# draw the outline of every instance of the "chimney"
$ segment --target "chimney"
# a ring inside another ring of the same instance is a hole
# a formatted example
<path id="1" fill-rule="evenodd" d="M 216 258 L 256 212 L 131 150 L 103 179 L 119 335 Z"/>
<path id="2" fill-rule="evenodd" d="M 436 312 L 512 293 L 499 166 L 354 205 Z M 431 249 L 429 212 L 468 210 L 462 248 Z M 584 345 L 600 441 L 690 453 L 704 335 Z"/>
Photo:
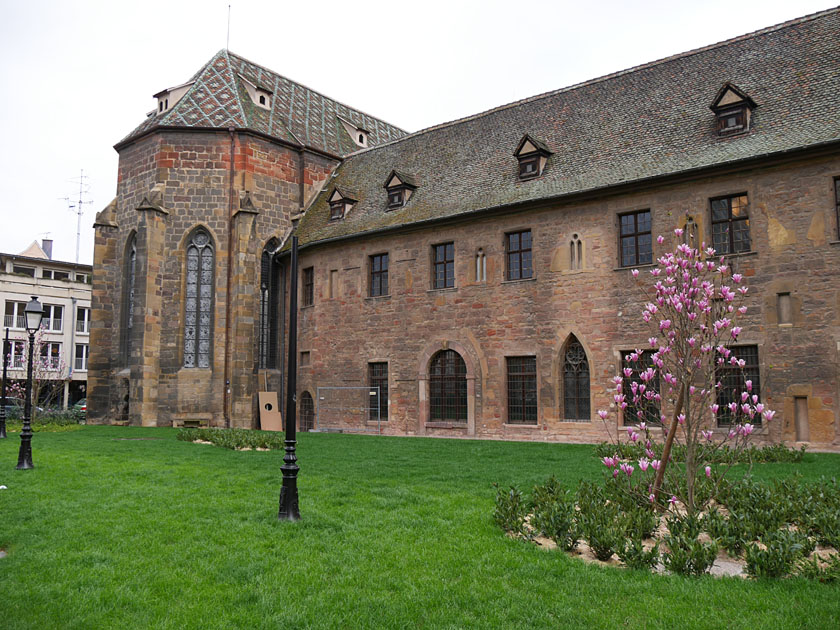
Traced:
<path id="1" fill-rule="evenodd" d="M 42 248 L 46 255 L 48 259 L 52 259 L 52 253 L 53 239 L 42 239 Z"/>

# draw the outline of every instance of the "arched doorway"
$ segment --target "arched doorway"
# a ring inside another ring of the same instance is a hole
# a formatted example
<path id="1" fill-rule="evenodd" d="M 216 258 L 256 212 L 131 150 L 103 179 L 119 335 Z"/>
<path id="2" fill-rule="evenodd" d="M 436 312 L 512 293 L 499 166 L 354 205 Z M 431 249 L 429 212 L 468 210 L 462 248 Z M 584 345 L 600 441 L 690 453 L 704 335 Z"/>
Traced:
<path id="1" fill-rule="evenodd" d="M 300 405 L 300 432 L 306 432 L 314 430 L 314 404 L 312 396 L 308 391 L 304 391 L 301 396 Z"/>
<path id="2" fill-rule="evenodd" d="M 449 422 L 466 423 L 468 419 L 467 388 L 467 371 L 465 363 L 460 354 L 454 350 L 449 349 L 441 351 L 434 355 L 429 365 L 429 399 L 430 422 Z"/>

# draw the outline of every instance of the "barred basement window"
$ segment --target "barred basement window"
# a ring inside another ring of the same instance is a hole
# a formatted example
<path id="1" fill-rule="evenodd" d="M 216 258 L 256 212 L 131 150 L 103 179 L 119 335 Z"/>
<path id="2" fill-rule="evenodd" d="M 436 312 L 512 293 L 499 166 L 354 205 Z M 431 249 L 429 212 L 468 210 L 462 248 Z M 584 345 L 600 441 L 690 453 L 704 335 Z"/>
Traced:
<path id="1" fill-rule="evenodd" d="M 300 432 L 306 432 L 314 430 L 314 419 L 315 415 L 314 402 L 312 396 L 308 391 L 304 391 L 301 396 L 300 401 Z"/>
<path id="2" fill-rule="evenodd" d="M 536 357 L 532 356 L 523 357 L 506 357 L 508 406 L 507 423 L 512 424 L 537 424 L 537 390 Z"/>
<path id="3" fill-rule="evenodd" d="M 566 348 L 563 363 L 563 387 L 564 409 L 564 421 L 590 421 L 590 372 L 586 354 L 581 344 L 576 338 L 572 337 Z"/>
<path id="4" fill-rule="evenodd" d="M 213 287 L 215 274 L 213 248 L 209 233 L 200 227 L 194 231 L 187 244 L 187 270 L 184 339 L 184 367 L 191 368 L 210 368 Z"/>
<path id="5" fill-rule="evenodd" d="M 722 364 L 716 365 L 715 375 L 716 381 L 720 382 L 721 386 L 718 390 L 716 401 L 718 405 L 717 421 L 719 426 L 727 426 L 733 423 L 734 417 L 729 408 L 729 403 L 741 404 L 741 393 L 746 390 L 746 380 L 750 380 L 752 384 L 751 394 L 760 397 L 760 380 L 758 354 L 758 347 L 753 345 L 730 347 L 731 355 L 745 362 L 745 366 L 741 368 L 727 360 Z M 761 414 L 756 414 L 751 423 L 757 425 L 761 425 Z"/>
<path id="6" fill-rule="evenodd" d="M 388 421 L 388 362 L 376 362 L 368 364 L 369 387 L 371 388 L 370 402 L 369 417 L 371 421 Z"/>
<path id="7" fill-rule="evenodd" d="M 717 254 L 730 254 L 750 251 L 750 233 L 748 211 L 748 197 L 746 193 L 732 196 L 711 199 L 712 226 L 713 246 Z"/>
<path id="8" fill-rule="evenodd" d="M 455 350 L 443 350 L 436 354 L 430 363 L 429 376 L 430 400 L 430 421 L 435 422 L 467 422 L 467 392 L 466 365 L 462 357 Z"/>
<path id="9" fill-rule="evenodd" d="M 658 370 L 653 378 L 645 384 L 639 375 L 650 367 L 654 367 L 653 358 L 654 350 L 647 350 L 643 351 L 638 361 L 632 361 L 629 356 L 636 351 L 630 350 L 622 352 L 622 375 L 625 369 L 629 369 L 631 373 L 629 377 L 624 374 L 622 390 L 626 397 L 628 407 L 623 412 L 623 424 L 628 425 L 643 422 L 650 424 L 659 424 L 661 420 L 659 403 L 655 400 L 647 400 L 644 396 L 638 405 L 633 405 L 633 382 L 638 387 L 643 383 L 647 391 L 657 394 L 660 388 Z"/>

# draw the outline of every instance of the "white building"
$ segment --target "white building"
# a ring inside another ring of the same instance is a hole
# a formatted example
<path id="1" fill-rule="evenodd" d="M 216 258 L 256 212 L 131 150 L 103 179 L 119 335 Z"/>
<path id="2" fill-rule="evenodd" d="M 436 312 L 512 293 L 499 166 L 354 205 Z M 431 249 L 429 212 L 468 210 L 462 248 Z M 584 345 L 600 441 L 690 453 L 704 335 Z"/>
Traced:
<path id="1" fill-rule="evenodd" d="M 24 324 L 24 308 L 34 295 L 44 307 L 40 352 L 42 365 L 47 366 L 46 373 L 48 377 L 63 381 L 63 393 L 59 402 L 65 407 L 86 396 L 86 388 L 89 348 L 91 286 L 91 265 L 52 260 L 52 241 L 44 239 L 41 246 L 35 241 L 24 251 L 16 255 L 0 253 L 0 298 L 4 307 L 3 338 L 8 328 L 11 346 L 8 377 L 12 382 L 26 379 L 25 341 L 28 337 Z"/>

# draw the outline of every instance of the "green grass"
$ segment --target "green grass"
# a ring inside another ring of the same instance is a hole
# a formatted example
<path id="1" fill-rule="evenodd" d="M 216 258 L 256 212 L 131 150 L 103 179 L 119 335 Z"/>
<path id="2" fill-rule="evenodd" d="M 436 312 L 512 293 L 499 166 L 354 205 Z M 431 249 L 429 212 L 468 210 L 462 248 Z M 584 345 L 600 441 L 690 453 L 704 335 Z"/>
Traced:
<path id="1" fill-rule="evenodd" d="M 803 580 L 761 581 L 666 576 L 595 567 L 505 536 L 492 522 L 494 482 L 529 489 L 553 473 L 571 488 L 582 478 L 600 478 L 601 466 L 588 446 L 316 434 L 301 434 L 298 451 L 301 523 L 281 523 L 276 520 L 283 451 L 241 452 L 175 440 L 175 430 L 89 426 L 71 433 L 37 433 L 33 441 L 35 471 L 15 471 L 19 436 L 0 441 L 0 498 L 0 545 L 9 555 L 0 560 L 0 625 L 4 628 L 607 628 L 837 628 L 840 617 L 840 587 Z M 808 454 L 800 464 L 765 464 L 754 468 L 755 477 L 766 479 L 801 473 L 807 481 L 840 472 L 840 455 Z"/>

